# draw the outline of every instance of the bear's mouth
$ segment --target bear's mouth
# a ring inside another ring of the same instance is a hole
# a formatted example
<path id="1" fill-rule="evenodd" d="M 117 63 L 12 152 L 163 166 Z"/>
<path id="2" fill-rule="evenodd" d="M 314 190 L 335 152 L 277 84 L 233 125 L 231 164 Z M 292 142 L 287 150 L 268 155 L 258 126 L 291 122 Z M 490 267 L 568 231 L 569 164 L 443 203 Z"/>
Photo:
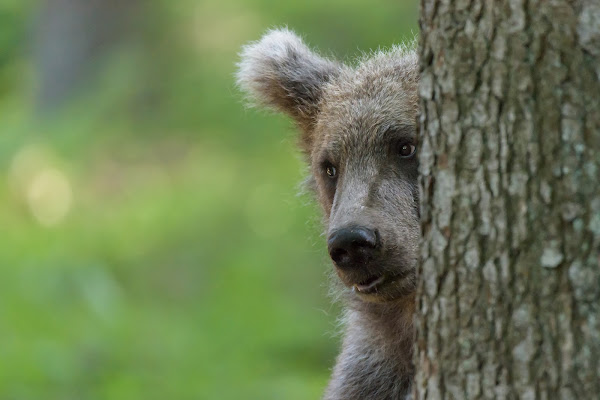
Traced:
<path id="1" fill-rule="evenodd" d="M 379 286 L 384 283 L 385 279 L 384 275 L 379 276 L 375 275 L 353 285 L 353 290 L 357 291 L 364 294 L 370 294 L 376 292 Z"/>

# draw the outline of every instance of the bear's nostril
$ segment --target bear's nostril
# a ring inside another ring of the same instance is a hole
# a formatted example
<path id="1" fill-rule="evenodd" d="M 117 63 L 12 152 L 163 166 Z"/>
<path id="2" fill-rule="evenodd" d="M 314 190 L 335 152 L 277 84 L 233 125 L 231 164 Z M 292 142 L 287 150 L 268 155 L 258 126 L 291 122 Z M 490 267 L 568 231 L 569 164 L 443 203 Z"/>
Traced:
<path id="1" fill-rule="evenodd" d="M 353 268 L 361 265 L 371 257 L 378 245 L 378 237 L 375 231 L 364 227 L 358 227 L 354 226 L 337 230 L 332 233 L 328 240 L 328 248 L 330 256 L 337 266 L 341 268 Z"/>
<path id="2" fill-rule="evenodd" d="M 337 264 L 344 264 L 347 260 L 348 256 L 348 252 L 345 250 L 341 248 L 337 248 L 330 251 L 330 256 L 333 261 Z"/>

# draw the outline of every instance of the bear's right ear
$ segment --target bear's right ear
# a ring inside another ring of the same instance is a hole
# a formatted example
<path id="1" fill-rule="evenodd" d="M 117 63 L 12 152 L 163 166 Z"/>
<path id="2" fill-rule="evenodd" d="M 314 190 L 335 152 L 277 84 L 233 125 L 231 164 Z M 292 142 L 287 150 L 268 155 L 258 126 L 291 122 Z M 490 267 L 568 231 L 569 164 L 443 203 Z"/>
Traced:
<path id="1" fill-rule="evenodd" d="M 262 39 L 244 47 L 241 53 L 241 60 L 238 65 L 237 80 L 239 86 L 255 100 L 262 105 L 275 108 L 290 115 L 300 126 L 304 131 L 305 136 L 309 136 L 314 124 L 322 94 L 323 86 L 343 70 L 343 65 L 321 57 L 313 52 L 292 32 L 286 29 L 279 29 L 267 32 Z M 303 137 L 304 144 L 309 146 L 309 137 Z"/>

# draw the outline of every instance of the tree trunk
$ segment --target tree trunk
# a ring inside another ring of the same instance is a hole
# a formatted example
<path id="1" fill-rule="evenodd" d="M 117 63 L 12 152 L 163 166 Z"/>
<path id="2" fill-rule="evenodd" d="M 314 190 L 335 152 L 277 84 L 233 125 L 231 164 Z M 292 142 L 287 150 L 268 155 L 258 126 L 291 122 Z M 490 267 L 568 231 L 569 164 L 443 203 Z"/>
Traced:
<path id="1" fill-rule="evenodd" d="M 421 20 L 422 43 L 420 179 L 423 241 L 417 300 L 415 361 L 417 372 L 413 395 L 417 399 L 598 399 L 600 387 L 600 3 L 596 0 L 496 0 L 480 1 L 422 0 Z"/>
<path id="2" fill-rule="evenodd" d="M 39 87 L 36 93 L 36 107 L 41 114 L 53 111 L 72 96 L 110 49 L 119 44 L 130 31 L 134 13 L 139 6 L 138 0 L 46 0 L 41 3 L 34 33 L 34 48 Z"/>

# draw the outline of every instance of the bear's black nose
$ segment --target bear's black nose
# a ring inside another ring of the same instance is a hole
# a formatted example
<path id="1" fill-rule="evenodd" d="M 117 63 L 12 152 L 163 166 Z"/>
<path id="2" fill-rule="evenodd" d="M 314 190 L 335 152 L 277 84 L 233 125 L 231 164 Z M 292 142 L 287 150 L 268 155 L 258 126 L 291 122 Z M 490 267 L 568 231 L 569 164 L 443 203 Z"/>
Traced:
<path id="1" fill-rule="evenodd" d="M 348 269 L 360 267 L 372 258 L 374 251 L 378 248 L 379 242 L 377 233 L 373 230 L 359 226 L 353 226 L 333 231 L 329 236 L 328 241 L 328 250 L 331 258 L 338 267 L 342 269 Z"/>

